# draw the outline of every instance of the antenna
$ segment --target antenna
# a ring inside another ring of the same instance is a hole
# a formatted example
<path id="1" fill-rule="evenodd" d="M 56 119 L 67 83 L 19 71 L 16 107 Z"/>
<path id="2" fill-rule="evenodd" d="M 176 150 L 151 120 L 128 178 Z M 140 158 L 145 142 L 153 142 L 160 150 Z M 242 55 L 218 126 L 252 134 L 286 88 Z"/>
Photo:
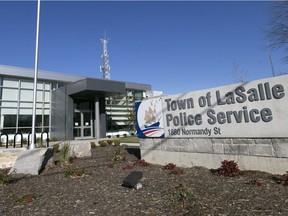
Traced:
<path id="1" fill-rule="evenodd" d="M 103 54 L 101 56 L 103 63 L 102 67 L 101 65 L 100 68 L 100 72 L 104 73 L 103 74 L 103 78 L 106 79 L 110 79 L 110 68 L 111 70 L 109 63 L 108 48 L 107 50 L 108 39 L 106 37 L 106 32 L 104 32 L 104 39 L 101 39 L 101 41 L 103 44 Z"/>

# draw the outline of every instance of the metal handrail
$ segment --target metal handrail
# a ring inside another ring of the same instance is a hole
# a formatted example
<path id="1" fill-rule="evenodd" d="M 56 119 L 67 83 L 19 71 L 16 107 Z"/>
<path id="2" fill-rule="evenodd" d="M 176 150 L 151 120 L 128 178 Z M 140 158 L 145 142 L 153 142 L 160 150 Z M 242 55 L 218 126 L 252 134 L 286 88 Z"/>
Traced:
<path id="1" fill-rule="evenodd" d="M 49 145 L 49 135 L 47 131 L 43 131 L 41 134 L 41 146 L 43 143 L 43 134 L 46 133 L 47 135 L 46 142 L 46 146 L 48 149 Z"/>
<path id="2" fill-rule="evenodd" d="M 21 135 L 21 149 L 23 146 L 23 137 L 22 133 L 19 132 L 15 134 L 14 137 L 14 148 L 16 148 L 16 137 L 17 135 Z"/>
<path id="3" fill-rule="evenodd" d="M 8 148 L 8 135 L 4 133 L 5 134 L 1 134 L 0 139 L 3 135 L 6 136 L 6 148 Z"/>

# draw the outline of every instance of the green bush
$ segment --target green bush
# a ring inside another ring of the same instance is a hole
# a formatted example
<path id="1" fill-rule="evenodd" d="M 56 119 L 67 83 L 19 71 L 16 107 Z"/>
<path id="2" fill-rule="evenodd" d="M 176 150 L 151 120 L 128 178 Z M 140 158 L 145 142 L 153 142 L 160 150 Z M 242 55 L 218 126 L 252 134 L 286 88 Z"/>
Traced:
<path id="1" fill-rule="evenodd" d="M 73 158 L 70 152 L 70 148 L 69 143 L 65 143 L 63 147 L 59 152 L 59 159 L 61 164 L 63 165 L 67 165 L 71 163 L 73 159 Z"/>
<path id="2" fill-rule="evenodd" d="M 58 153 L 59 151 L 59 144 L 55 144 L 54 143 L 53 148 L 54 153 Z"/>
<path id="3" fill-rule="evenodd" d="M 88 172 L 83 168 L 78 168 L 68 167 L 65 171 L 64 173 L 65 177 L 82 177 L 86 175 L 87 175 L 91 174 Z"/>
<path id="4" fill-rule="evenodd" d="M 164 204 L 167 205 L 175 204 L 180 205 L 181 208 L 186 208 L 189 203 L 188 201 L 191 196 L 191 193 L 189 189 L 181 184 L 178 185 L 170 189 L 164 193 L 163 198 Z"/>
<path id="5" fill-rule="evenodd" d="M 4 185 L 7 184 L 11 181 L 11 177 L 10 177 L 7 175 L 1 174 L 0 172 L 0 185 Z"/>
<path id="6" fill-rule="evenodd" d="M 121 136 L 118 134 L 115 136 L 118 138 Z"/>
<path id="7" fill-rule="evenodd" d="M 114 146 L 120 146 L 120 141 L 118 140 L 114 140 Z"/>
<path id="8" fill-rule="evenodd" d="M 96 143 L 94 142 L 90 142 L 91 146 L 91 148 L 96 148 Z"/>
<path id="9" fill-rule="evenodd" d="M 103 140 L 102 141 L 98 141 L 98 142 L 101 148 L 102 147 L 106 147 L 107 146 L 107 142 Z"/>
<path id="10" fill-rule="evenodd" d="M 110 145 L 112 145 L 113 141 L 114 140 L 107 140 L 107 144 Z"/>
<path id="11" fill-rule="evenodd" d="M 124 150 L 123 148 L 119 146 L 120 147 L 115 148 L 114 153 L 113 151 L 113 156 L 112 161 L 125 161 L 126 159 L 126 157 L 122 154 L 124 153 L 123 150 Z"/>
<path id="12" fill-rule="evenodd" d="M 37 197 L 35 194 L 25 194 L 27 195 L 23 195 L 23 196 L 19 198 L 18 202 L 22 204 L 26 204 L 35 200 Z"/>

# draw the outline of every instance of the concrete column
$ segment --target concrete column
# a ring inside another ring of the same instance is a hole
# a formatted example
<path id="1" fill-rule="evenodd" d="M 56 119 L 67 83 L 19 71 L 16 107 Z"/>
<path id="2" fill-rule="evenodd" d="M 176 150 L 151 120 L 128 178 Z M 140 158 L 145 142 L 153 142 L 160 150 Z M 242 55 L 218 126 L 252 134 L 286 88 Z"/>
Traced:
<path id="1" fill-rule="evenodd" d="M 100 105 L 99 98 L 97 95 L 95 98 L 95 121 L 94 125 L 95 137 L 96 139 L 100 139 L 100 114 L 99 116 L 100 110 Z"/>
<path id="2" fill-rule="evenodd" d="M 100 131 L 100 138 L 105 138 L 106 136 L 106 116 L 105 101 L 105 97 L 101 97 L 100 99 L 99 97 L 99 103 L 100 101 L 99 107 L 100 111 L 99 116 L 100 114 L 100 122 L 101 126 Z"/>

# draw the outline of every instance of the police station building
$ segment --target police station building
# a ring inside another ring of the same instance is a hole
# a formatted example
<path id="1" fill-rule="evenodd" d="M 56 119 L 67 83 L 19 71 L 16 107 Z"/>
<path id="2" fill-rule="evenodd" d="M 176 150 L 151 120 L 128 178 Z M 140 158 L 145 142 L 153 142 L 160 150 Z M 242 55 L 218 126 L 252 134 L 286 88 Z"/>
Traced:
<path id="1" fill-rule="evenodd" d="M 151 86 L 146 84 L 117 81 L 96 78 L 92 78 L 75 75 L 39 70 L 37 82 L 36 119 L 36 134 L 47 132 L 58 140 L 65 140 L 97 138 L 96 139 L 105 137 L 110 134 L 128 133 L 133 130 L 133 126 L 134 122 L 129 117 L 133 111 L 135 101 L 140 101 L 151 92 Z M 0 126 L 1 134 L 7 134 L 11 136 L 17 133 L 28 134 L 32 131 L 33 83 L 34 85 L 34 69 L 30 69 L 0 65 Z"/>

